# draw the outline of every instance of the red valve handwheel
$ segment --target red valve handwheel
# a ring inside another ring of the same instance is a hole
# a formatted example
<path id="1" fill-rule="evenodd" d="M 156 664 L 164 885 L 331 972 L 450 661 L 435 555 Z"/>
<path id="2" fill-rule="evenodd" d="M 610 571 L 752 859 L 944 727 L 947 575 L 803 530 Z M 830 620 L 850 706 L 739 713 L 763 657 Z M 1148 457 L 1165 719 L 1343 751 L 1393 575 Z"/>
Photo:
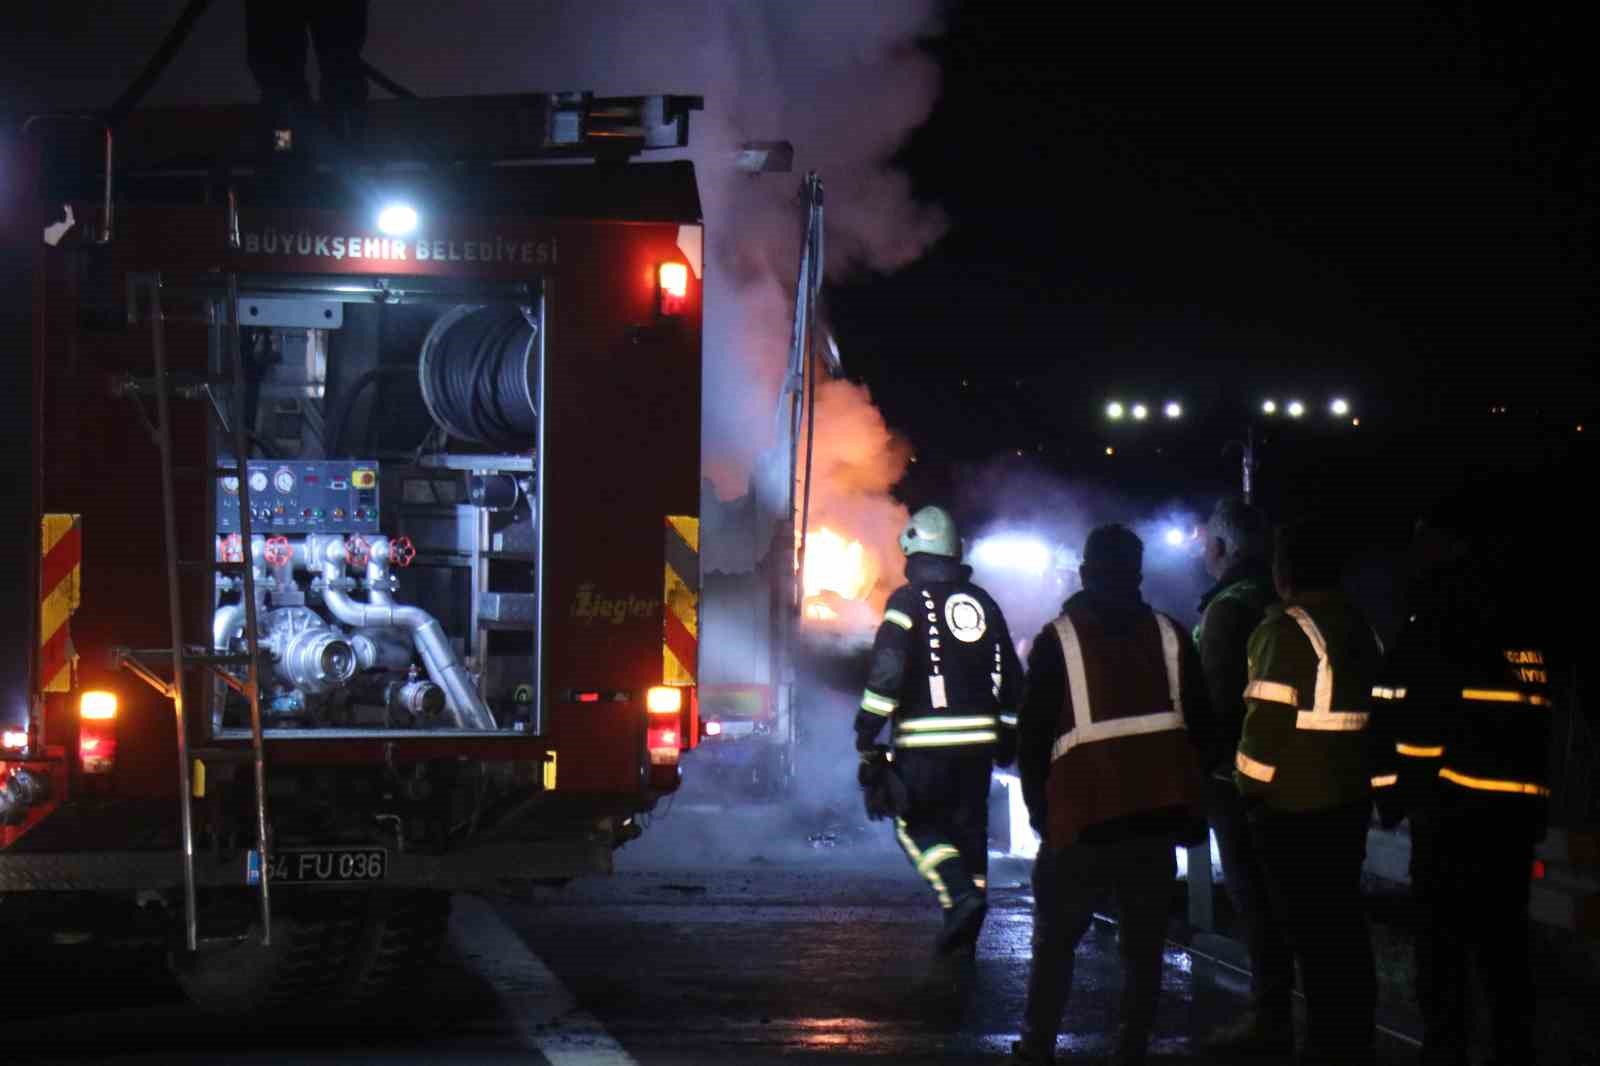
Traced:
<path id="1" fill-rule="evenodd" d="M 349 538 L 345 545 L 346 559 L 352 566 L 363 567 L 369 562 L 371 554 L 371 543 L 366 539 L 358 534 Z"/>
<path id="2" fill-rule="evenodd" d="M 274 568 L 286 566 L 293 560 L 293 549 L 286 536 L 275 536 L 267 539 L 265 543 L 264 554 L 265 561 Z"/>
<path id="3" fill-rule="evenodd" d="M 391 540 L 389 544 L 389 559 L 397 567 L 404 568 L 408 567 L 414 559 L 417 553 L 411 539 L 407 536 L 401 536 Z"/>

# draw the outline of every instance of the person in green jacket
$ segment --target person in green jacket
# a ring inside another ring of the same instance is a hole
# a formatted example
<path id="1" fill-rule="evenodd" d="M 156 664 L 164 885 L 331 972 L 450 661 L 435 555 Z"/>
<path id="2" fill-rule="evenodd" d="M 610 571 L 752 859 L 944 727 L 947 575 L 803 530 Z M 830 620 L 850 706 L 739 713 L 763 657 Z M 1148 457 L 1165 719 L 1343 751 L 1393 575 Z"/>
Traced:
<path id="1" fill-rule="evenodd" d="M 1264 869 L 1255 849 L 1242 798 L 1233 778 L 1233 757 L 1244 725 L 1249 639 L 1271 606 L 1279 603 L 1271 572 L 1271 527 L 1262 511 L 1236 496 L 1219 500 L 1206 525 L 1204 562 L 1216 584 L 1203 596 L 1194 637 L 1222 748 L 1228 755 L 1209 780 L 1209 820 L 1217 842 L 1228 897 L 1244 931 L 1250 970 L 1250 1009 L 1243 1016 L 1212 1033 L 1205 1042 L 1209 1051 L 1233 1055 L 1293 1054 L 1294 1046 L 1292 1014 L 1294 963 L 1285 932 L 1268 909 Z"/>
<path id="2" fill-rule="evenodd" d="M 1373 955 L 1360 892 L 1360 877 L 1371 814 L 1374 756 L 1367 731 L 1371 693 L 1383 653 L 1371 625 L 1339 588 L 1345 552 L 1339 534 L 1324 521 L 1305 521 L 1279 530 L 1273 564 L 1273 581 L 1283 602 L 1270 609 L 1249 640 L 1245 719 L 1235 758 L 1235 776 L 1265 875 L 1269 919 L 1285 930 L 1301 972 L 1309 1022 L 1301 1063 L 1355 1066 L 1372 1061 L 1376 986 Z"/>

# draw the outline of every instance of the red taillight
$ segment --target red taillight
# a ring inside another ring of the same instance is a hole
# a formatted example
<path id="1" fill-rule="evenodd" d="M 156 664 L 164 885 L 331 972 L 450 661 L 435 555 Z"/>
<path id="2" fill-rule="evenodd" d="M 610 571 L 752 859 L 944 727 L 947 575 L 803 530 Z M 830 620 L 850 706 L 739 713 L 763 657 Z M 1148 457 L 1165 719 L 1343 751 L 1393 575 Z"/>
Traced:
<path id="1" fill-rule="evenodd" d="M 580 703 L 594 703 L 599 702 L 601 697 L 599 692 L 580 692 L 576 693 L 576 701 Z"/>
<path id="2" fill-rule="evenodd" d="M 119 702 L 113 693 L 98 691 L 84 692 L 80 699 L 79 730 L 79 763 L 84 774 L 103 774 L 111 772 L 115 763 L 117 743 L 116 734 L 116 721 Z"/>
<path id="3" fill-rule="evenodd" d="M 652 765 L 673 765 L 678 761 L 682 744 L 681 732 L 676 721 L 660 722 L 652 721 L 647 730 L 647 744 Z"/>
<path id="4" fill-rule="evenodd" d="M 658 277 L 658 305 L 660 313 L 665 316 L 674 316 L 683 314 L 687 307 L 688 282 L 689 272 L 686 264 L 675 262 L 667 262 L 659 265 L 657 273 Z"/>
<path id="5" fill-rule="evenodd" d="M 1545 879 L 1547 871 L 1545 862 L 1540 859 L 1535 859 L 1532 864 L 1531 879 L 1536 881 Z"/>

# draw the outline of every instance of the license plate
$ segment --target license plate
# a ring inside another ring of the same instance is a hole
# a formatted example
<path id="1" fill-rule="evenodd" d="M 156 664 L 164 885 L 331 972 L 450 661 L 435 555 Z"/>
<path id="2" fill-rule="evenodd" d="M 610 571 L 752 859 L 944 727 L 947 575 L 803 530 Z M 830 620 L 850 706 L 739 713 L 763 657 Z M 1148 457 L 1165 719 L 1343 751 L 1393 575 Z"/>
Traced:
<path id="1" fill-rule="evenodd" d="M 270 879 L 272 884 L 359 884 L 383 881 L 387 873 L 387 850 L 382 848 L 364 847 L 356 848 L 290 849 L 272 853 Z M 247 858 L 246 884 L 259 884 L 261 872 L 260 854 L 251 850 Z"/>

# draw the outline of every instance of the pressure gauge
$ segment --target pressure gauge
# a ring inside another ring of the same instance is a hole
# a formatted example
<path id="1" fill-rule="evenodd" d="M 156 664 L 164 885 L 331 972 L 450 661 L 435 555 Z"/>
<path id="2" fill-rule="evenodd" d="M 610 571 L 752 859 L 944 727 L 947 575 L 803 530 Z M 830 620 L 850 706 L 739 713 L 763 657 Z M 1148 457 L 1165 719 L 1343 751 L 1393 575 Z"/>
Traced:
<path id="1" fill-rule="evenodd" d="M 237 495 L 239 490 L 240 483 L 237 477 L 230 476 L 221 478 L 221 486 L 225 494 L 230 495 Z"/>
<path id="2" fill-rule="evenodd" d="M 274 486 L 280 494 L 288 494 L 294 491 L 296 482 L 295 475 L 289 470 L 285 468 L 277 471 L 274 477 Z"/>
<path id="3" fill-rule="evenodd" d="M 249 479 L 249 486 L 252 493 L 262 493 L 266 491 L 269 484 L 269 480 L 267 474 L 263 471 L 258 470 L 250 472 Z"/>

